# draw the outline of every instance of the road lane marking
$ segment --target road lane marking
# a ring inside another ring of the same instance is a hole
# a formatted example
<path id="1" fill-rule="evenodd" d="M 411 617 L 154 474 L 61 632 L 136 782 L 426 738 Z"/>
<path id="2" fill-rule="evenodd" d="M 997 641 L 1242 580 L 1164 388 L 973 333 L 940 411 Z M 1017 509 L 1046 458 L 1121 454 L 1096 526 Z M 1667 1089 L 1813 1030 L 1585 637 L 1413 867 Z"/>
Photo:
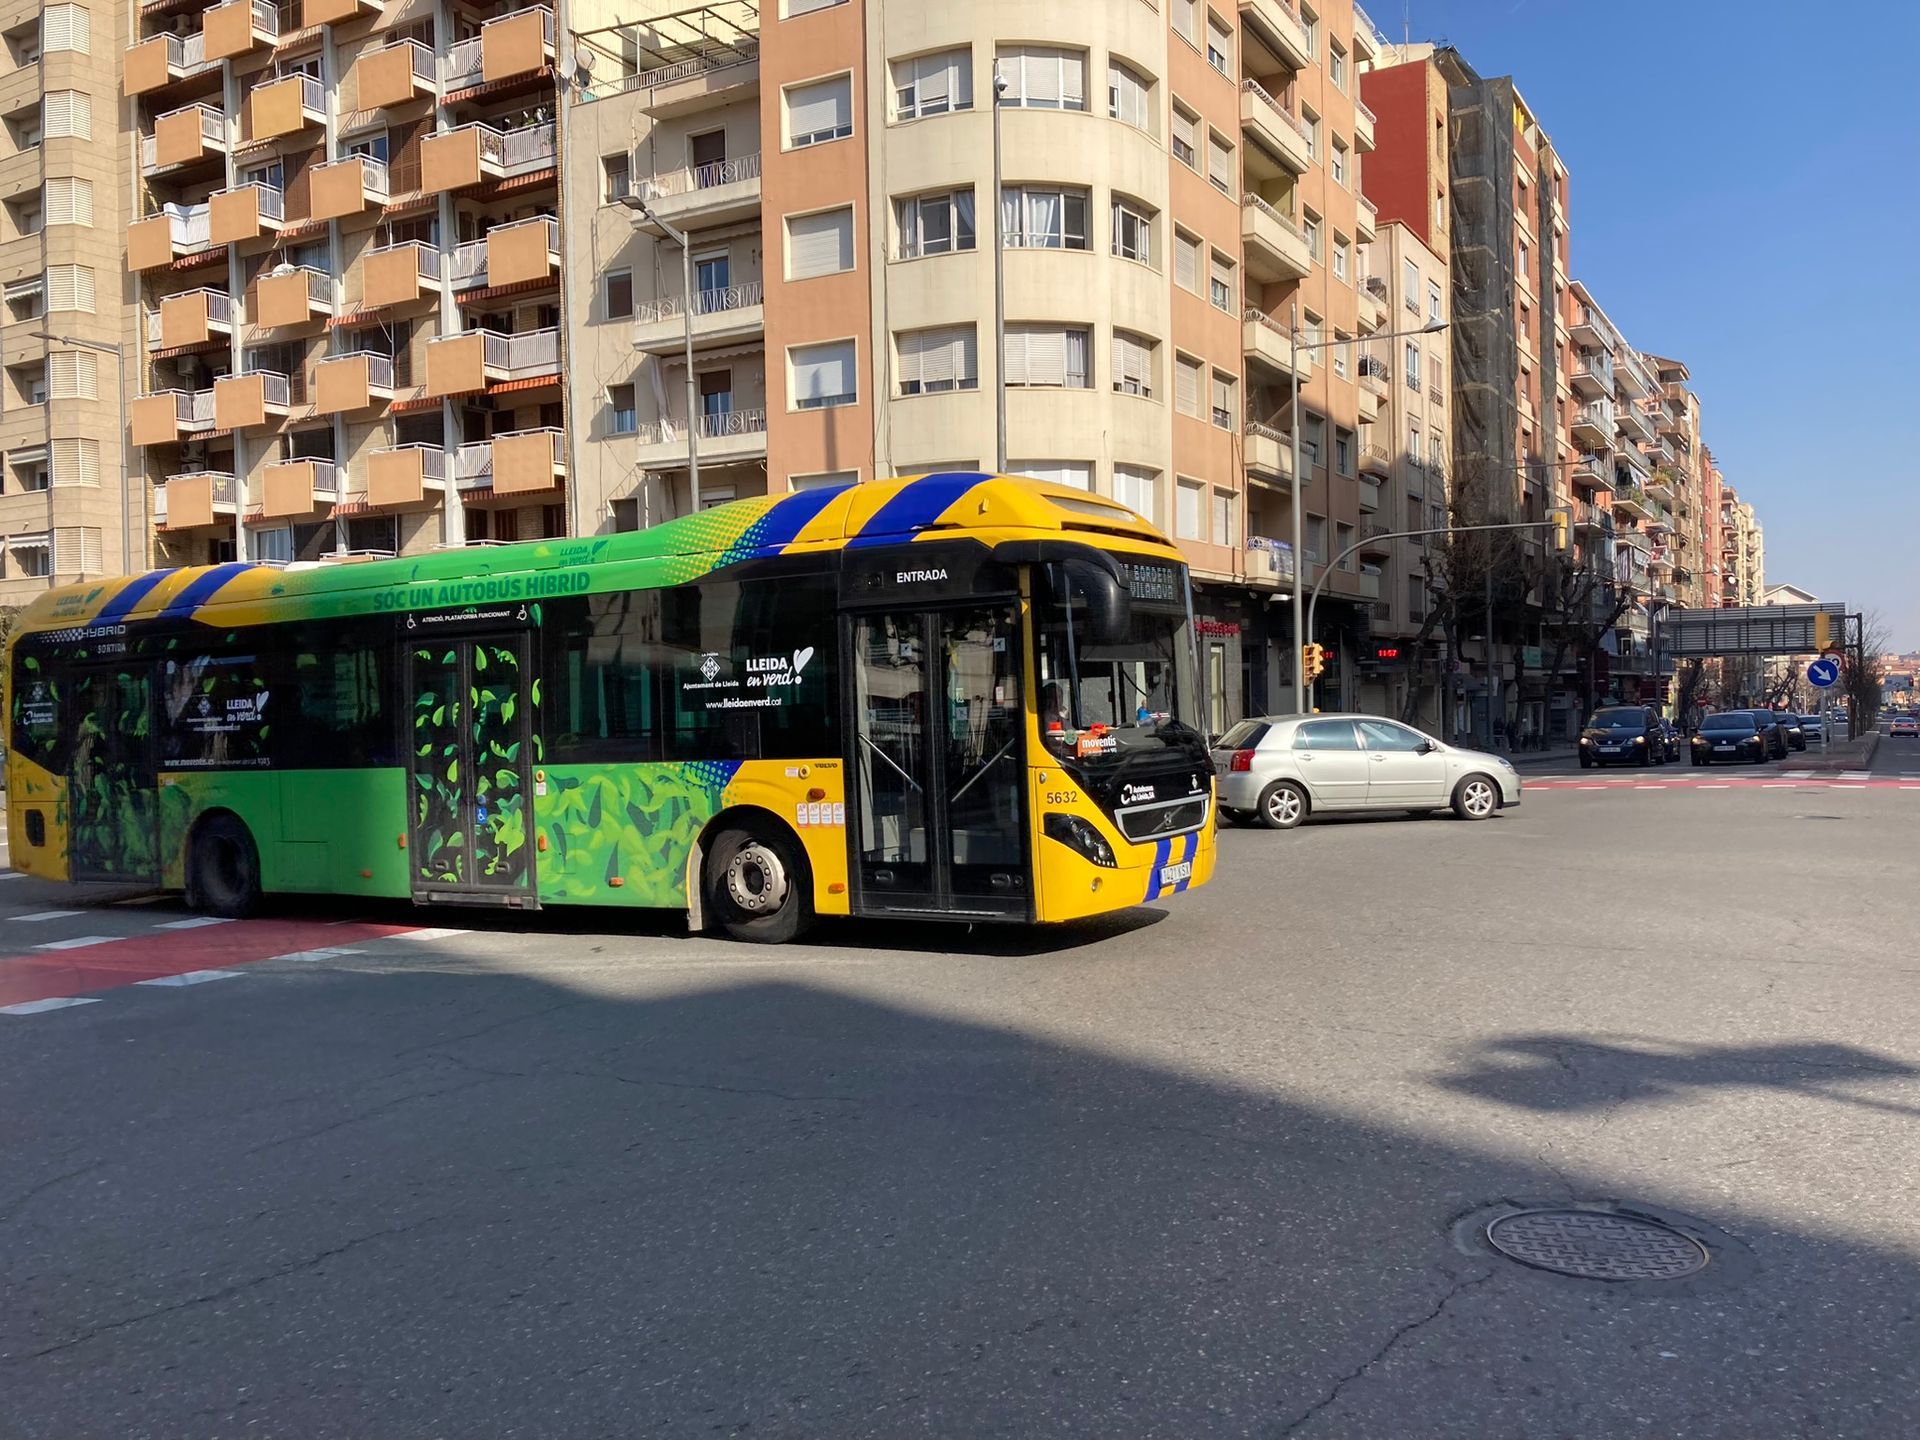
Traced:
<path id="1" fill-rule="evenodd" d="M 44 951 L 56 951 L 83 948 L 103 944 L 112 943 L 118 937 L 99 935 L 90 935 L 37 944 L 34 949 Z"/>
<path id="2" fill-rule="evenodd" d="M 159 923 L 156 928 L 166 930 L 186 930 L 231 923 L 230 919 L 226 917 L 196 916 L 178 920 Z"/>
<path id="3" fill-rule="evenodd" d="M 1663 790 L 1668 787 L 1663 784 L 1637 784 L 1633 787 L 1637 790 Z"/>
<path id="4" fill-rule="evenodd" d="M 320 947 L 315 949 L 273 957 L 281 960 L 299 962 L 312 962 L 344 956 L 358 955 L 366 953 L 363 949 L 345 947 Z"/>
<path id="5" fill-rule="evenodd" d="M 99 1002 L 95 997 L 51 997 L 0 1008 L 0 1015 L 28 1016 Z"/>
<path id="6" fill-rule="evenodd" d="M 185 987 L 230 978 L 240 978 L 243 972 L 228 970 L 197 970 L 155 977 L 135 982 L 138 986 L 163 987 Z"/>
<path id="7" fill-rule="evenodd" d="M 472 931 L 464 929 L 437 927 L 430 927 L 408 931 L 390 938 L 418 941 L 428 941 L 470 935 Z"/>
<path id="8" fill-rule="evenodd" d="M 37 923 L 78 916 L 85 912 L 78 910 L 51 910 L 44 912 L 38 912 L 13 917 L 18 923 Z"/>
<path id="9" fill-rule="evenodd" d="M 1783 782 L 1763 782 L 1761 788 L 1799 788 L 1792 784 Z"/>
<path id="10" fill-rule="evenodd" d="M 1722 782 L 1720 783 L 1700 783 L 1696 788 L 1703 789 L 1722 789 L 1731 788 L 1730 783 Z"/>
<path id="11" fill-rule="evenodd" d="M 1841 789 L 1863 789 L 1868 787 L 1865 784 L 1855 783 L 1847 783 L 1835 782 L 1828 788 Z"/>

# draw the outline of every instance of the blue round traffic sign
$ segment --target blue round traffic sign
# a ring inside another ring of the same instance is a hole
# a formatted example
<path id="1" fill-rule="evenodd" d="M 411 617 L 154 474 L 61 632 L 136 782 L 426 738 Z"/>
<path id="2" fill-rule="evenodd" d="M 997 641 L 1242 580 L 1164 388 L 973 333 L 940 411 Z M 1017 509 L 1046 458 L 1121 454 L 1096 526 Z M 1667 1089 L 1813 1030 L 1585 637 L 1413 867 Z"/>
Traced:
<path id="1" fill-rule="evenodd" d="M 1838 661 L 1830 657 L 1823 656 L 1809 663 L 1806 672 L 1806 678 L 1811 685 L 1817 688 L 1830 688 L 1838 682 L 1840 675 L 1840 667 Z"/>

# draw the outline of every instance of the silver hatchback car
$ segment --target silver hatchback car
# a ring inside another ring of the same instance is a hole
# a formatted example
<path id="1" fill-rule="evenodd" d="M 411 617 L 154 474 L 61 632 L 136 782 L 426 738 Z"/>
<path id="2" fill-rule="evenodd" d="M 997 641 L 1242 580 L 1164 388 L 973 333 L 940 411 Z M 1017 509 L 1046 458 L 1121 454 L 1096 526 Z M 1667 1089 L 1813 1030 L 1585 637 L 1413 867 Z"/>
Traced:
<path id="1" fill-rule="evenodd" d="M 1212 749 L 1221 814 L 1241 820 L 1256 818 L 1272 829 L 1292 829 L 1313 813 L 1380 810 L 1424 813 L 1450 807 L 1461 819 L 1480 820 L 1521 801 L 1521 779 L 1510 762 L 1498 756 L 1451 746 L 1392 719 L 1356 714 L 1261 717 L 1244 721 L 1230 729 Z"/>

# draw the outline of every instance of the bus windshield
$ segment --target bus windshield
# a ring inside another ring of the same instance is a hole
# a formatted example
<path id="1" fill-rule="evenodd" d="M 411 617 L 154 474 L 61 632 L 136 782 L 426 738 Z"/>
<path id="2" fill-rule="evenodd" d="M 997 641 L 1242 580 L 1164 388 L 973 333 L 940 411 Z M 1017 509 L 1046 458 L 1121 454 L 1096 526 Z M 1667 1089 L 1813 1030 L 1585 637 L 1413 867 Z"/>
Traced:
<path id="1" fill-rule="evenodd" d="M 1198 708 L 1190 628 L 1185 609 L 1135 599 L 1131 606 L 1125 633 L 1117 637 L 1097 636 L 1086 607 L 1043 595 L 1035 601 L 1041 732 L 1055 753 L 1095 763 L 1200 743 Z"/>

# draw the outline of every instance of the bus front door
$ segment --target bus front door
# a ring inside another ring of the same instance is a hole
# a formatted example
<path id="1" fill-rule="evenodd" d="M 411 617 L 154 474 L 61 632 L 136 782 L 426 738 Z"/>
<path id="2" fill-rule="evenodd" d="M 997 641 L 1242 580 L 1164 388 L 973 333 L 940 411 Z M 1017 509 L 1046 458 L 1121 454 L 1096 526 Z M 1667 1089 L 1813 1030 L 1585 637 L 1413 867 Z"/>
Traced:
<path id="1" fill-rule="evenodd" d="M 517 904 L 532 903 L 534 882 L 527 776 L 532 768 L 530 684 L 525 634 L 447 637 L 408 645 L 410 692 L 413 698 L 410 773 L 410 850 L 416 899 Z"/>
<path id="2" fill-rule="evenodd" d="M 1024 764 L 1017 611 L 1010 602 L 934 611 L 890 611 L 852 616 L 853 734 L 855 905 L 857 914 L 931 914 L 1026 919 L 1032 908 L 1024 814 Z"/>
<path id="3" fill-rule="evenodd" d="M 74 739 L 69 775 L 69 847 L 73 880 L 158 881 L 157 804 L 149 671 L 143 668 L 99 669 L 77 675 L 72 691 L 71 732 Z"/>

